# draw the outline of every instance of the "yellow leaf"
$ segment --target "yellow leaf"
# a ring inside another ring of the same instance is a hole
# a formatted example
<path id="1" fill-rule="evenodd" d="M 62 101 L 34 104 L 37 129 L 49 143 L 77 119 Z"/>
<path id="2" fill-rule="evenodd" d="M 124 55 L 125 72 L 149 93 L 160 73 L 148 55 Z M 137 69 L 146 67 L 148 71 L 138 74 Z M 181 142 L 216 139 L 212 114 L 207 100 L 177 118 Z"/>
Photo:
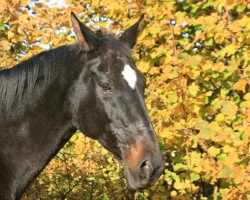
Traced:
<path id="1" fill-rule="evenodd" d="M 92 3 L 93 6 L 99 5 L 100 1 L 101 0 L 93 0 Z"/>
<path id="2" fill-rule="evenodd" d="M 153 75 L 159 74 L 160 70 L 160 68 L 158 67 L 152 67 L 148 72 L 148 74 Z"/>
<path id="3" fill-rule="evenodd" d="M 175 13 L 176 20 L 178 25 L 181 25 L 186 22 L 185 16 L 183 12 L 177 11 L 179 12 Z"/>
<path id="4" fill-rule="evenodd" d="M 247 15 L 245 15 L 241 18 L 243 19 L 238 20 L 238 22 L 237 22 L 239 26 L 245 27 L 249 26 L 250 22 L 250 17 L 247 17 Z"/>
<path id="5" fill-rule="evenodd" d="M 229 54 L 227 55 L 231 55 L 235 53 L 237 49 L 237 47 L 233 44 L 228 45 L 225 49 L 225 52 Z"/>
<path id="6" fill-rule="evenodd" d="M 213 146 L 209 148 L 208 151 L 209 154 L 214 157 L 216 156 L 220 153 L 220 149 Z"/>
<path id="7" fill-rule="evenodd" d="M 153 35 L 155 35 L 159 33 L 161 29 L 158 24 L 155 24 L 155 25 L 149 28 L 149 32 Z"/>
<path id="8" fill-rule="evenodd" d="M 25 7 L 27 4 L 27 0 L 20 0 L 20 3 L 21 7 Z"/>
<path id="9" fill-rule="evenodd" d="M 224 35 L 221 33 L 216 33 L 214 37 L 215 42 L 219 44 L 221 44 L 224 40 Z"/>
<path id="10" fill-rule="evenodd" d="M 14 37 L 14 33 L 10 31 L 8 31 L 8 39 L 10 39 Z"/>
<path id="11" fill-rule="evenodd" d="M 236 116 L 237 109 L 237 105 L 234 105 L 236 104 L 232 101 L 224 101 L 222 109 L 222 113 L 223 113 L 233 118 L 234 118 L 235 114 Z"/>
<path id="12" fill-rule="evenodd" d="M 26 21 L 28 18 L 28 14 L 24 14 L 20 16 L 19 15 L 19 20 L 22 21 Z"/>
<path id="13" fill-rule="evenodd" d="M 145 38 L 147 39 L 143 40 L 143 44 L 148 47 L 153 47 L 151 46 L 155 45 L 155 40 L 154 39 L 150 37 L 151 38 Z"/>
<path id="14" fill-rule="evenodd" d="M 173 138 L 173 135 L 171 131 L 170 131 L 166 128 L 164 128 L 159 134 L 162 138 L 166 138 L 171 139 Z"/>
<path id="15" fill-rule="evenodd" d="M 143 31 L 139 36 L 137 40 L 139 43 L 139 41 L 143 41 L 146 37 L 148 34 L 148 30 L 143 30 Z"/>
<path id="16" fill-rule="evenodd" d="M 226 153 L 229 153 L 234 151 L 235 150 L 232 146 L 226 145 L 223 147 L 223 151 Z"/>
<path id="17" fill-rule="evenodd" d="M 198 113 L 200 110 L 201 109 L 200 106 L 194 105 L 193 104 L 192 111 L 194 113 Z"/>
<path id="18" fill-rule="evenodd" d="M 171 191 L 171 195 L 170 193 L 171 197 L 173 197 L 177 196 L 177 192 L 175 191 Z"/>
<path id="19" fill-rule="evenodd" d="M 0 49 L 3 50 L 10 50 L 11 46 L 12 45 L 8 42 L 4 40 L 2 41 L 0 41 Z"/>
<path id="20" fill-rule="evenodd" d="M 194 81 L 188 88 L 189 93 L 194 97 L 196 96 L 199 90 L 199 86 L 197 84 L 196 85 Z"/>
<path id="21" fill-rule="evenodd" d="M 242 91 L 244 94 L 246 91 L 246 85 L 248 82 L 248 81 L 244 79 L 240 79 L 239 81 L 234 84 L 233 89 Z"/>
<path id="22" fill-rule="evenodd" d="M 139 70 L 143 73 L 145 73 L 149 70 L 150 66 L 149 66 L 148 62 L 147 62 L 143 60 L 141 60 L 138 65 Z"/>
<path id="23" fill-rule="evenodd" d="M 201 66 L 202 70 L 205 72 L 212 69 L 213 65 L 210 63 L 208 62 L 202 65 Z"/>
<path id="24" fill-rule="evenodd" d="M 174 188 L 178 190 L 185 189 L 186 188 L 186 184 L 182 182 L 175 182 L 174 184 Z"/>
<path id="25" fill-rule="evenodd" d="M 221 113 L 220 113 L 217 115 L 216 116 L 215 120 L 219 122 L 226 120 L 225 119 L 225 115 Z"/>

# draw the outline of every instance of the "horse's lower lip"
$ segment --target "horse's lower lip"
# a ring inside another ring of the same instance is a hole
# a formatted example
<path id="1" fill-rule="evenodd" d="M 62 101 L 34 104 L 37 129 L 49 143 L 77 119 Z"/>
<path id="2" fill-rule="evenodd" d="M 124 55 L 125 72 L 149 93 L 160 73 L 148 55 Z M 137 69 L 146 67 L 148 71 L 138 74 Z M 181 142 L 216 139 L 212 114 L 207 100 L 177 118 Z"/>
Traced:
<path id="1" fill-rule="evenodd" d="M 151 177 L 150 181 L 150 185 L 148 186 L 151 186 L 155 184 L 162 174 L 164 170 L 165 166 L 165 164 L 160 167 L 159 168 L 157 171 L 159 171 Z"/>

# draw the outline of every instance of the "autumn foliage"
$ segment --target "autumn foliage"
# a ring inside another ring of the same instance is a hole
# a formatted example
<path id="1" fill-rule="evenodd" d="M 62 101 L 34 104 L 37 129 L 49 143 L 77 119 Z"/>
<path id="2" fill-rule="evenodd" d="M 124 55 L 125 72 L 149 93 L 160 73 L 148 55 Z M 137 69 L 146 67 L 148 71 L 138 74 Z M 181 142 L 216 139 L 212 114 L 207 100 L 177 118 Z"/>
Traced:
<path id="1" fill-rule="evenodd" d="M 7 68 L 42 51 L 46 48 L 53 48 L 58 46 L 75 42 L 75 37 L 72 31 L 69 14 L 71 10 L 77 13 L 80 19 L 94 29 L 101 28 L 118 34 L 136 21 L 142 13 L 146 13 L 145 23 L 141 34 L 133 51 L 133 56 L 138 68 L 147 76 L 146 104 L 162 148 L 167 158 L 165 171 L 156 185 L 145 191 L 137 192 L 128 190 L 123 174 L 122 169 L 108 152 L 95 142 L 84 137 L 81 133 L 77 133 L 57 155 L 34 182 L 26 192 L 22 199 L 52 198 L 57 199 L 163 199 L 169 198 L 176 199 L 249 199 L 250 184 L 249 175 L 250 171 L 249 160 L 250 114 L 250 91 L 249 87 L 250 79 L 250 2 L 246 0 L 143 0 L 69 0 L 61 7 L 53 1 L 0 0 L 0 68 Z"/>

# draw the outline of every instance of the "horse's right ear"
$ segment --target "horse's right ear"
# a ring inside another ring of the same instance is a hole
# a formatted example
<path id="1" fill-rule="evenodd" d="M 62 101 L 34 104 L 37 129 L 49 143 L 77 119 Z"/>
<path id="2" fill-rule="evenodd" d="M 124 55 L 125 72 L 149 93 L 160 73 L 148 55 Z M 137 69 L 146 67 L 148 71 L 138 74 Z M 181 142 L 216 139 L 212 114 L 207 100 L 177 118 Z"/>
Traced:
<path id="1" fill-rule="evenodd" d="M 76 15 L 72 12 L 71 13 L 71 20 L 73 28 L 78 40 L 84 51 L 88 52 L 89 51 L 97 48 L 100 42 L 100 41 L 96 36 L 94 32 L 89 28 L 80 22 Z"/>
<path id="2" fill-rule="evenodd" d="M 142 15 L 138 21 L 136 23 L 126 30 L 124 32 L 120 37 L 120 41 L 124 42 L 132 49 L 135 44 L 140 31 L 143 25 L 144 19 L 144 14 L 142 14 Z"/>

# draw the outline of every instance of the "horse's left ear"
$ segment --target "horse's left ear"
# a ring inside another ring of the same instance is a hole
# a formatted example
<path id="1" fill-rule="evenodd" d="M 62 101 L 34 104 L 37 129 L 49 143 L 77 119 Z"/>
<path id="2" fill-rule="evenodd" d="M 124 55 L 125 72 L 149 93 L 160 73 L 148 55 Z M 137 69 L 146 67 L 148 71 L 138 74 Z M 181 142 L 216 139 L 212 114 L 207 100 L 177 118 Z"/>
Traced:
<path id="1" fill-rule="evenodd" d="M 144 19 L 144 14 L 142 14 L 142 15 L 138 21 L 133 25 L 125 31 L 124 32 L 120 37 L 120 41 L 124 42 L 132 49 L 135 44 L 140 31 L 143 25 Z"/>
<path id="2" fill-rule="evenodd" d="M 88 52 L 89 51 L 97 48 L 100 42 L 100 41 L 96 36 L 94 32 L 89 28 L 80 22 L 76 15 L 72 12 L 71 13 L 71 21 L 76 35 L 78 40 L 84 51 Z"/>

